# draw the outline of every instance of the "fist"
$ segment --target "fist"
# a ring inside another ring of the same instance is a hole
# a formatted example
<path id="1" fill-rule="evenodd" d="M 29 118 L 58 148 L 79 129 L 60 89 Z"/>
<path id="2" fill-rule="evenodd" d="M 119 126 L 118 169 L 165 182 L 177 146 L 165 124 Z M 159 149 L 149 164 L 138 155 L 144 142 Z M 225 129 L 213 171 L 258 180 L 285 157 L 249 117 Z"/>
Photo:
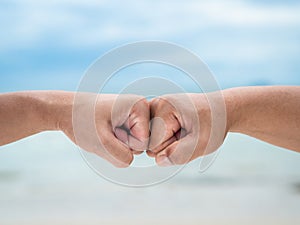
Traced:
<path id="1" fill-rule="evenodd" d="M 144 97 L 133 95 L 121 95 L 105 94 L 99 95 L 82 93 L 78 93 L 73 108 L 73 122 L 64 123 L 63 130 L 67 136 L 83 149 L 89 152 L 94 153 L 110 162 L 117 167 L 126 167 L 130 165 L 133 159 L 133 154 L 143 151 L 147 148 L 149 135 L 149 120 L 150 116 L 149 105 Z"/>
<path id="2" fill-rule="evenodd" d="M 225 128 L 225 117 L 224 109 L 220 103 L 220 95 L 214 93 L 208 98 L 203 94 L 176 94 L 163 96 L 152 100 L 150 104 L 150 112 L 152 120 L 151 129 L 151 135 L 147 154 L 152 157 L 155 157 L 156 163 L 161 166 L 181 165 L 190 162 L 198 157 L 214 152 L 223 142 L 227 132 Z"/>

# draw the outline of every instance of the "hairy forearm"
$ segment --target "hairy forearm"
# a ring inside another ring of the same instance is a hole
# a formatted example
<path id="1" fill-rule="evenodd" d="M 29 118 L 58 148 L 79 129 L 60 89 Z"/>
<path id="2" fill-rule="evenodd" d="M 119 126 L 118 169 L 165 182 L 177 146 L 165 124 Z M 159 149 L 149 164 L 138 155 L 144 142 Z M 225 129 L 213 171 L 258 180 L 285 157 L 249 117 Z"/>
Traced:
<path id="1" fill-rule="evenodd" d="M 4 145 L 40 132 L 48 130 L 59 130 L 61 121 L 63 121 L 67 118 L 71 118 L 73 97 L 73 94 L 69 92 L 57 91 L 30 91 L 28 92 L 22 92 L 2 94 L 0 96 L 0 145 Z"/>
<path id="2" fill-rule="evenodd" d="M 229 129 L 230 132 L 239 132 L 259 139 L 275 145 L 300 152 L 300 87 L 276 86 L 271 87 L 247 87 L 228 89 L 223 92 L 226 101 Z"/>

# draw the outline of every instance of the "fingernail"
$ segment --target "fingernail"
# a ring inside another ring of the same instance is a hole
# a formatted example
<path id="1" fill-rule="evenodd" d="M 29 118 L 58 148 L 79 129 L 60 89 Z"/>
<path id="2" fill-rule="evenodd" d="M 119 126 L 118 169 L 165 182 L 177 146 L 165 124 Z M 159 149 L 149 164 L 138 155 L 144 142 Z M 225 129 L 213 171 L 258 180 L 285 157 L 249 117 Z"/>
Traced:
<path id="1" fill-rule="evenodd" d="M 163 156 L 162 155 L 161 160 L 159 164 L 161 166 L 167 167 L 168 166 L 172 166 L 172 164 L 168 157 L 167 156 Z"/>

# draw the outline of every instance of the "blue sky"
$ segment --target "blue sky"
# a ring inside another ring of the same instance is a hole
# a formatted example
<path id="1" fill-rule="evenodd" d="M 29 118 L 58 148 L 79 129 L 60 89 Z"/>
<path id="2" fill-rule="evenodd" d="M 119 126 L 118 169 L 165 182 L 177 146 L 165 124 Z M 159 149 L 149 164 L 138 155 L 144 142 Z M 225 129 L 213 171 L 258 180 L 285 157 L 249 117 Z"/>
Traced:
<path id="1" fill-rule="evenodd" d="M 161 40 L 176 43 L 187 48 L 195 53 L 207 63 L 214 73 L 222 88 L 244 85 L 277 84 L 300 85 L 300 42 L 300 4 L 296 1 L 265 1 L 245 0 L 225 1 L 221 0 L 211 1 L 170 1 L 147 0 L 135 1 L 63 0 L 44 1 L 32 0 L 0 0 L 0 24 L 1 28 L 0 43 L 0 92 L 34 89 L 52 89 L 75 90 L 87 67 L 97 58 L 112 48 L 130 42 L 144 40 Z"/>

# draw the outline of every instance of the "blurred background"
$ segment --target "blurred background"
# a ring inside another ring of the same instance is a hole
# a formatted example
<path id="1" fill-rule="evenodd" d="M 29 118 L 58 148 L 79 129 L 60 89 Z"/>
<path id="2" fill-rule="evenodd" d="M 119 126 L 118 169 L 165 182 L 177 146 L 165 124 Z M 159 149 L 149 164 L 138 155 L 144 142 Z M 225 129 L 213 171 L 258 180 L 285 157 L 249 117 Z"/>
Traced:
<path id="1" fill-rule="evenodd" d="M 0 0 L 0 93 L 24 90 L 63 90 L 76 91 L 81 78 L 88 67 L 94 60 L 111 49 L 129 42 L 145 40 L 161 40 L 175 43 L 187 48 L 203 59 L 213 72 L 222 89 L 239 86 L 254 85 L 300 85 L 300 1 L 284 0 L 262 1 L 256 0 L 168 1 L 148 0 L 133 1 L 73 0 L 55 0 L 49 1 L 27 0 Z M 61 132 L 45 132 L 0 148 L 0 225 L 37 224 L 79 224 L 219 224 L 300 224 L 300 154 L 276 147 L 242 135 L 231 134 L 220 149 L 220 153 L 214 164 L 204 173 L 198 173 L 199 160 L 190 164 L 179 174 L 167 182 L 156 186 L 142 189 L 126 188 L 112 184 L 95 174 L 84 162 L 75 146 Z M 108 92 L 117 89 L 118 83 L 112 83 Z M 192 85 L 187 82 L 185 86 L 186 90 L 193 90 Z M 129 71 L 138 77 L 139 69 Z M 176 76 L 163 74 L 176 82 Z M 158 70 L 150 72 L 157 75 Z"/>

